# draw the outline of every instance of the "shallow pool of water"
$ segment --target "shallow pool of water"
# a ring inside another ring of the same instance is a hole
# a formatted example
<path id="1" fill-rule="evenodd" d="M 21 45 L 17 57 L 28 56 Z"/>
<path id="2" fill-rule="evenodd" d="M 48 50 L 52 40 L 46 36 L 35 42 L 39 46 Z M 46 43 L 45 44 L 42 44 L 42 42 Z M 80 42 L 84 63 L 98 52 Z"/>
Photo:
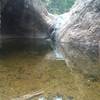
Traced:
<path id="1" fill-rule="evenodd" d="M 2 55 L 0 58 L 0 100 L 11 100 L 14 98 L 15 98 L 38 91 L 43 91 L 42 97 L 43 95 L 46 99 L 51 100 L 57 96 L 59 96 L 63 98 L 63 100 L 100 100 L 100 81 L 91 81 L 87 78 L 86 78 L 80 73 L 73 71 L 72 71 L 68 68 L 67 67 L 64 60 L 58 60 L 50 58 L 49 57 L 48 55 L 50 54 L 49 51 L 45 53 L 40 54 L 39 52 L 32 52 L 32 49 L 30 53 L 26 50 L 27 51 L 15 52 L 14 52 L 10 54 Z M 30 99 L 33 100 L 38 100 L 39 96 L 35 96 L 37 97 Z"/>

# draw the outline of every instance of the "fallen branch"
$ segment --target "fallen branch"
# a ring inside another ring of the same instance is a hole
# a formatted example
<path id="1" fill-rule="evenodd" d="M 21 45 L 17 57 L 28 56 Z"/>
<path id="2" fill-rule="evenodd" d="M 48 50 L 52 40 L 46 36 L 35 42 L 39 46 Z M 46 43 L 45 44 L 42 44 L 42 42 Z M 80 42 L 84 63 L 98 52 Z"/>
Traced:
<path id="1" fill-rule="evenodd" d="M 38 92 L 33 92 L 22 96 L 11 99 L 12 100 L 29 100 L 35 97 L 42 95 L 44 92 L 45 91 L 36 91 Z"/>

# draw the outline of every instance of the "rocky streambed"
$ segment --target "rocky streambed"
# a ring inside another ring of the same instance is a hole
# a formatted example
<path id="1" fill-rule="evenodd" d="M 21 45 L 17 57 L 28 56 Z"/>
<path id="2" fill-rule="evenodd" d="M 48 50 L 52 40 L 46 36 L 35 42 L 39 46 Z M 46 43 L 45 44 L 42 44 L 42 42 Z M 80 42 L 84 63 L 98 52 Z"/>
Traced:
<path id="1" fill-rule="evenodd" d="M 33 93 L 37 91 L 43 91 L 43 94 L 35 97 L 30 100 L 39 100 L 39 98 L 43 99 L 44 98 L 52 100 L 57 96 L 60 98 L 61 96 L 63 99 L 64 100 L 66 99 L 71 100 L 99 100 L 100 98 L 100 81 L 96 79 L 97 78 L 91 76 L 91 77 L 84 76 L 80 73 L 76 71 L 71 71 L 66 65 L 65 61 L 63 60 L 52 59 L 52 57 L 50 58 L 47 57 L 50 52 L 48 49 L 48 52 L 36 52 L 32 48 L 30 49 L 26 50 L 18 52 L 18 51 L 10 53 L 10 55 L 7 53 L 3 54 L 5 55 L 0 56 L 0 100 L 11 100 L 16 98 L 21 97 L 25 95 Z M 41 47 L 40 50 L 41 51 Z"/>

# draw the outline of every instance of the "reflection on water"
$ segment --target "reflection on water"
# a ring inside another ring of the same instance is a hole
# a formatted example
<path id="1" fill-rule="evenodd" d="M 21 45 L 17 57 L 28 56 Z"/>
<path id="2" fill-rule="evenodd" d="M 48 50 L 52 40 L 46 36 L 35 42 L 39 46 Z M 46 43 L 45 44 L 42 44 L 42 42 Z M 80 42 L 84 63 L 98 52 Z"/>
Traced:
<path id="1" fill-rule="evenodd" d="M 9 54 L 13 52 L 26 51 L 39 52 L 37 53 L 41 52 L 39 53 L 43 52 L 47 52 L 48 50 L 49 48 L 50 50 L 50 46 L 49 43 L 50 45 L 49 41 L 47 41 L 43 39 L 37 39 L 33 38 L 35 39 L 31 38 L 30 39 L 28 38 L 9 38 L 11 39 L 7 38 L 9 39 L 2 39 L 1 44 L 1 51 L 3 51 L 3 53 L 8 53 Z"/>
<path id="2" fill-rule="evenodd" d="M 15 46 L 16 42 L 12 44 L 14 44 L 14 48 L 12 50 L 12 45 L 8 45 L 5 43 L 9 43 L 11 44 L 12 42 L 5 42 L 2 49 L 3 53 L 1 58 L 0 56 L 0 100 L 10 100 L 13 98 L 20 96 L 22 96 L 29 93 L 37 91 L 44 91 L 43 97 L 44 95 L 45 97 L 45 98 L 49 100 L 53 100 L 54 97 L 59 96 L 63 97 L 66 100 L 100 100 L 100 82 L 98 81 L 91 81 L 87 79 L 86 79 L 79 73 L 72 71 L 74 72 L 70 72 L 65 63 L 64 60 L 46 59 L 46 57 L 45 57 L 49 52 L 49 47 L 45 45 L 38 45 L 34 47 L 32 47 L 36 42 L 30 42 L 33 44 L 29 45 L 27 41 L 23 44 L 17 40 L 17 41 L 17 45 L 19 43 L 20 47 L 16 45 Z M 25 47 L 24 45 L 28 45 L 28 50 L 27 48 L 22 49 L 21 47 Z M 14 49 L 16 46 L 15 52 L 11 53 Z M 37 97 L 32 100 L 38 100 Z M 39 50 L 41 51 L 37 52 L 35 52 Z M 39 44 L 42 43 L 41 41 Z M 7 54 L 5 53 L 8 52 Z"/>

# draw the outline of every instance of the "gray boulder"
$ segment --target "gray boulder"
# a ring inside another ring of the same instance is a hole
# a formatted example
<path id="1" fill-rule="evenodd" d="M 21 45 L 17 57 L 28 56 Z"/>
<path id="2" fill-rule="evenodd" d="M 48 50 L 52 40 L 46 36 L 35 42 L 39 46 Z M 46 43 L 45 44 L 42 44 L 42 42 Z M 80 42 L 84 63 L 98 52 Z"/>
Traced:
<path id="1" fill-rule="evenodd" d="M 33 38 L 37 36 L 37 37 L 40 36 L 40 37 L 44 36 L 46 37 L 47 35 L 48 25 L 45 19 L 46 12 L 46 8 L 43 6 L 41 1 L 39 0 L 1 0 L 1 23 L 2 21 L 1 26 L 2 26 L 1 30 L 1 34 L 4 36 L 9 37 L 15 37 L 13 38 L 20 37 L 33 37 Z"/>
<path id="2" fill-rule="evenodd" d="M 76 2 L 70 11 L 66 15 L 66 23 L 59 32 L 57 37 L 61 48 L 61 50 L 65 57 L 66 62 L 68 66 L 69 67 L 86 75 L 92 75 L 97 77 L 100 78 L 99 75 L 100 77 L 100 0 L 77 0 Z"/>

